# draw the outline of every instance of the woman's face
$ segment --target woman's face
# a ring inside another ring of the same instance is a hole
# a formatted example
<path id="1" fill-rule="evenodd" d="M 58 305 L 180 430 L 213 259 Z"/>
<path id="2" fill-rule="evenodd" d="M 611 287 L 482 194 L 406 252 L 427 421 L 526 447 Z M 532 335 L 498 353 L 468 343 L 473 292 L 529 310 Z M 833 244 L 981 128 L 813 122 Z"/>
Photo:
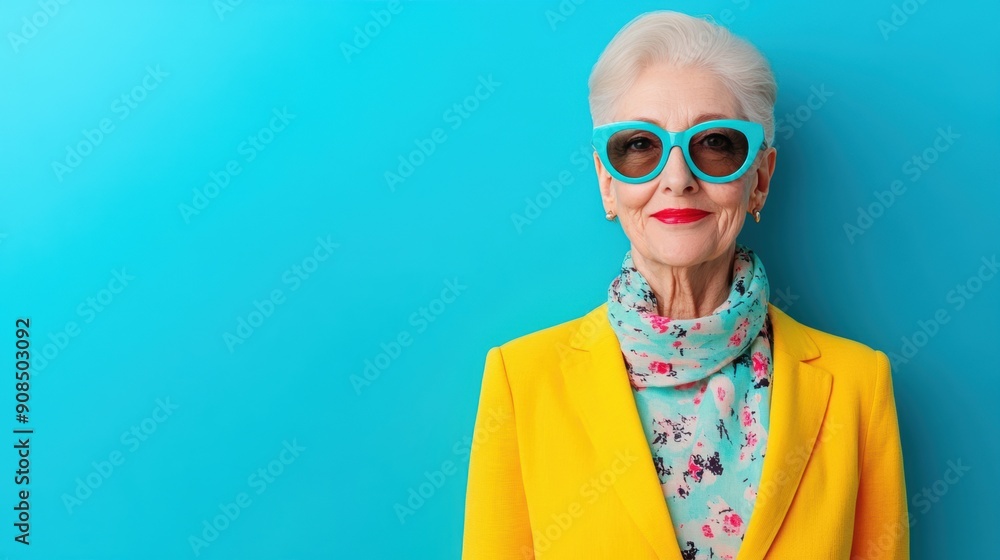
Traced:
<path id="1" fill-rule="evenodd" d="M 775 156 L 773 147 L 757 155 L 757 161 L 743 175 L 728 183 L 709 183 L 696 178 L 690 171 L 679 147 L 673 147 L 661 173 L 646 183 L 636 184 L 622 183 L 609 174 L 596 154 L 594 155 L 604 208 L 616 213 L 631 244 L 634 257 L 652 265 L 688 267 L 721 257 L 733 246 L 749 209 L 758 210 L 763 206 L 774 167 Z M 681 131 L 701 122 L 716 119 L 742 119 L 735 98 L 724 84 L 710 71 L 688 67 L 681 68 L 659 63 L 646 68 L 618 105 L 614 121 L 635 120 L 650 121 L 668 131 Z M 665 209 L 698 209 L 709 213 L 694 222 L 671 223 L 653 216 Z"/>

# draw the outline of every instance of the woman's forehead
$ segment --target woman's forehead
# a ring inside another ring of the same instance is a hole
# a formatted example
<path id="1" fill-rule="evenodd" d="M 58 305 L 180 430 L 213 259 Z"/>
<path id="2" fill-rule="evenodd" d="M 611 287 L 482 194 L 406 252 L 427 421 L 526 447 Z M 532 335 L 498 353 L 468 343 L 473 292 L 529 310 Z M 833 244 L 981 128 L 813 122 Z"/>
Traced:
<path id="1" fill-rule="evenodd" d="M 716 118 L 739 118 L 736 98 L 722 80 L 710 71 L 691 67 L 678 68 L 667 65 L 656 65 L 645 69 L 629 89 L 624 92 L 617 105 L 615 120 L 644 120 L 672 130 Z"/>

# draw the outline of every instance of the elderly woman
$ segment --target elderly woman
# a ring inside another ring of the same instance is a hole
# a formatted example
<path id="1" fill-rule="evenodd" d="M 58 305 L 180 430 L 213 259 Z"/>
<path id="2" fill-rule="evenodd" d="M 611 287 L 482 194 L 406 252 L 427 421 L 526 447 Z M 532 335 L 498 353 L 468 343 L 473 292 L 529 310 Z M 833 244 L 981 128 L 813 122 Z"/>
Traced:
<path id="1" fill-rule="evenodd" d="M 759 223 L 775 167 L 774 126 L 775 81 L 767 62 L 753 46 L 713 23 L 672 12 L 652 12 L 633 20 L 615 36 L 596 63 L 589 81 L 596 169 L 606 217 L 619 220 L 631 244 L 618 275 L 610 283 L 607 301 L 583 317 L 512 340 L 488 352 L 470 460 L 463 559 L 731 560 L 908 559 L 909 528 L 900 444 L 889 363 L 885 354 L 858 343 L 802 325 L 769 303 L 769 284 L 761 258 L 736 240 L 748 214 Z"/>

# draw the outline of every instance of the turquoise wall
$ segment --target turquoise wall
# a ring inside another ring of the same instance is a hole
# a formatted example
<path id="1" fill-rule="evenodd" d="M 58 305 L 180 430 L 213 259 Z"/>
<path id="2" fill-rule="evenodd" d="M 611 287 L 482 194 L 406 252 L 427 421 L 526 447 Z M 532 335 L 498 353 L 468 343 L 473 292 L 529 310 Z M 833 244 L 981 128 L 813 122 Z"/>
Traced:
<path id="1" fill-rule="evenodd" d="M 916 559 L 982 557 L 993 536 L 986 517 L 1000 496 L 994 473 L 998 458 L 996 345 L 1000 307 L 998 191 L 992 166 L 999 145 L 997 3 L 847 0 L 835 3 L 711 1 L 357 2 L 198 1 L 137 3 L 10 0 L 0 5 L 0 123 L 0 250 L 6 381 L 0 461 L 3 553 L 12 558 L 459 558 L 468 454 L 486 351 L 510 339 L 581 315 L 601 303 L 628 244 L 618 225 L 605 222 L 590 157 L 586 77 L 604 46 L 621 26 L 643 11 L 665 8 L 712 16 L 757 45 L 771 61 L 779 82 L 777 171 L 760 225 L 748 222 L 741 237 L 765 262 L 776 302 L 801 322 L 891 352 Z M 17 319 L 29 318 L 30 359 L 24 423 L 17 420 Z M 30 482 L 16 483 L 18 433 L 30 428 Z M 28 491 L 29 547 L 16 542 L 19 491 Z M 956 480 L 952 464 L 968 466 Z"/>

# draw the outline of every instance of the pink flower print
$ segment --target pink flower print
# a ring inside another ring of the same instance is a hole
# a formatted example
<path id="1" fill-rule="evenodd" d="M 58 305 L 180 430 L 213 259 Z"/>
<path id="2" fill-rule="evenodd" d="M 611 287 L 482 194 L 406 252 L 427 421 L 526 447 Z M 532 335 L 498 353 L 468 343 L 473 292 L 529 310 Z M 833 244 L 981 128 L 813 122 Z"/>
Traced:
<path id="1" fill-rule="evenodd" d="M 652 361 L 649 366 L 650 372 L 657 374 L 666 374 L 672 372 L 673 368 L 671 364 L 666 362 L 658 361 Z"/>
<path id="2" fill-rule="evenodd" d="M 705 537 L 709 538 L 713 538 L 714 536 L 711 526 L 707 524 L 705 524 L 702 528 L 702 532 Z"/>
<path id="3" fill-rule="evenodd" d="M 743 520 L 737 513 L 733 512 L 733 513 L 725 515 L 723 521 L 723 530 L 730 535 L 738 535 L 743 524 Z"/>
<path id="4" fill-rule="evenodd" d="M 697 394 L 693 397 L 693 401 L 695 405 L 700 404 L 703 396 L 707 389 L 707 384 L 702 385 Z"/>
<path id="5" fill-rule="evenodd" d="M 758 437 L 756 432 L 749 432 L 746 436 L 747 446 L 751 447 L 751 448 L 755 447 L 758 443 Z"/>
<path id="6" fill-rule="evenodd" d="M 752 364 L 755 380 L 759 380 L 766 376 L 768 368 L 768 359 L 760 352 L 755 352 L 752 356 Z"/>
<path id="7" fill-rule="evenodd" d="M 752 413 L 748 406 L 744 406 L 741 412 L 741 417 L 742 425 L 746 427 L 746 426 L 750 426 L 753 420 Z"/>
<path id="8" fill-rule="evenodd" d="M 696 322 L 692 328 L 691 326 L 691 330 L 700 330 L 701 328 L 701 324 L 700 322 Z"/>
<path id="9" fill-rule="evenodd" d="M 676 348 L 678 348 L 682 345 L 682 341 L 678 340 L 675 340 L 673 343 L 673 347 Z"/>
<path id="10" fill-rule="evenodd" d="M 722 386 L 718 386 L 716 390 L 716 395 L 719 401 L 724 401 L 726 394 L 725 390 Z"/>
<path id="11" fill-rule="evenodd" d="M 692 476 L 696 482 L 700 482 L 702 477 L 703 468 L 695 463 L 694 456 L 689 457 L 688 471 Z"/>
<path id="12" fill-rule="evenodd" d="M 739 346 L 742 342 L 745 336 L 746 336 L 746 332 L 749 326 L 749 319 L 744 318 L 736 328 L 736 330 L 730 338 L 729 342 L 729 346 Z"/>
<path id="13" fill-rule="evenodd" d="M 668 318 L 657 315 L 651 315 L 649 318 L 652 327 L 658 331 L 656 332 L 662 333 L 666 332 L 670 319 Z"/>

